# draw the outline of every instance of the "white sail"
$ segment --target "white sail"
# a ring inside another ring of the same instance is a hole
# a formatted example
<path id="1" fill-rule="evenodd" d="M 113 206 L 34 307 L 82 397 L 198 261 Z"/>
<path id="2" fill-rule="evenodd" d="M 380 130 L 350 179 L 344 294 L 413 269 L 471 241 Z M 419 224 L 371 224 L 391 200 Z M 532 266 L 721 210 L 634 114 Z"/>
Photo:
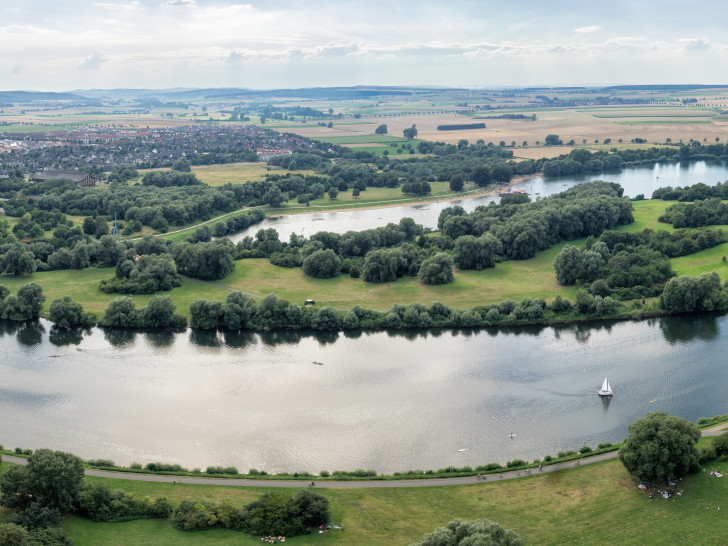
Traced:
<path id="1" fill-rule="evenodd" d="M 598 393 L 601 396 L 612 396 L 613 393 L 610 385 L 607 378 L 605 377 L 603 384 L 601 388 Z"/>

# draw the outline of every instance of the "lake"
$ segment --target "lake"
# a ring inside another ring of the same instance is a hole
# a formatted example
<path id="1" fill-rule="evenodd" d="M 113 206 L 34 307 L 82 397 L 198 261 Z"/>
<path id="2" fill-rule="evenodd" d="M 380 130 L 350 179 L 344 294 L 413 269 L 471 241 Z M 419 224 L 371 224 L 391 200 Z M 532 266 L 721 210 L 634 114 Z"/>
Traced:
<path id="1" fill-rule="evenodd" d="M 254 236 L 258 230 L 272 228 L 277 230 L 281 241 L 288 241 L 291 232 L 308 237 L 319 231 L 342 233 L 351 230 L 361 230 L 374 228 L 397 222 L 404 217 L 410 217 L 425 227 L 436 228 L 439 215 L 443 209 L 455 205 L 461 206 L 470 213 L 477 207 L 501 199 L 496 195 L 457 199 L 386 208 L 335 212 L 319 212 L 267 218 L 262 222 L 232 236 L 234 243 L 247 236 Z M 625 190 L 625 195 L 631 198 L 643 193 L 649 199 L 653 191 L 661 187 L 690 185 L 700 182 L 711 185 L 728 180 L 728 163 L 697 161 L 658 165 L 646 168 L 630 168 L 585 176 L 562 177 L 545 179 L 539 176 L 515 185 L 513 189 L 522 189 L 531 194 L 532 199 L 558 193 L 580 183 L 599 179 L 619 183 Z"/>
<path id="2" fill-rule="evenodd" d="M 651 410 L 664 410 L 691 420 L 726 412 L 725 385 L 728 381 L 728 316 L 710 314 L 635 322 L 610 322 L 505 330 L 422 331 L 357 333 L 277 333 L 141 332 L 96 329 L 68 333 L 56 332 L 47 321 L 25 324 L 1 322 L 0 442 L 7 447 L 64 449 L 85 458 L 108 458 L 120 463 L 164 461 L 192 468 L 219 465 L 272 472 L 371 469 L 381 472 L 439 468 L 538 458 L 558 451 L 624 440 L 629 424 Z M 615 391 L 613 400 L 601 400 L 596 393 L 606 375 Z"/>

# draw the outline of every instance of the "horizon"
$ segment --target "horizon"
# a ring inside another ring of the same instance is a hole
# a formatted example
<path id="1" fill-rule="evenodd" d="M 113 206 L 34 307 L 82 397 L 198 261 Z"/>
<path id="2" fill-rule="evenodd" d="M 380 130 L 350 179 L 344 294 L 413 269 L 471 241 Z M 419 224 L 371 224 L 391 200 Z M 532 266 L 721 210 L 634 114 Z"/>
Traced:
<path id="1" fill-rule="evenodd" d="M 507 11 L 493 1 L 460 0 L 444 6 L 432 0 L 425 0 L 416 6 L 393 6 L 382 1 L 341 3 L 313 0 L 304 6 L 290 0 L 251 1 L 243 3 L 232 0 L 109 0 L 90 3 L 72 0 L 60 4 L 46 0 L 30 0 L 22 6 L 0 6 L 0 74 L 7 89 L 57 92 L 94 89 L 245 88 L 260 90 L 330 87 L 379 86 L 475 88 L 500 88 L 641 85 L 671 80 L 707 82 L 726 67 L 728 46 L 722 26 L 723 15 L 728 15 L 728 6 L 717 2 L 700 9 L 672 0 L 664 1 L 660 10 L 616 0 L 607 13 L 602 6 L 568 0 L 546 5 L 534 0 L 523 0 Z"/>

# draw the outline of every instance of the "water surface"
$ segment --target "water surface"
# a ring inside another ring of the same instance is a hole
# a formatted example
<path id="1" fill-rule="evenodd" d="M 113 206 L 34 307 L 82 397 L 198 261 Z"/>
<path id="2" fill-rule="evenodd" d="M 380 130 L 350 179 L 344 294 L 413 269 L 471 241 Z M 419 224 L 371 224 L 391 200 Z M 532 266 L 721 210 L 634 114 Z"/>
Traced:
<path id="1" fill-rule="evenodd" d="M 708 315 L 644 321 L 505 330 L 388 332 L 350 334 L 285 332 L 267 334 L 186 332 L 182 334 L 94 330 L 59 335 L 44 321 L 23 325 L 2 322 L 0 341 L 0 442 L 9 447 L 65 449 L 86 458 L 109 458 L 119 463 L 166 461 L 193 468 L 219 465 L 280 471 L 312 471 L 365 468 L 384 472 L 483 464 L 520 458 L 529 460 L 562 450 L 624 440 L 630 423 L 650 410 L 662 409 L 689 419 L 726 412 L 728 317 Z M 595 394 L 606 375 L 616 394 L 608 403 Z"/>

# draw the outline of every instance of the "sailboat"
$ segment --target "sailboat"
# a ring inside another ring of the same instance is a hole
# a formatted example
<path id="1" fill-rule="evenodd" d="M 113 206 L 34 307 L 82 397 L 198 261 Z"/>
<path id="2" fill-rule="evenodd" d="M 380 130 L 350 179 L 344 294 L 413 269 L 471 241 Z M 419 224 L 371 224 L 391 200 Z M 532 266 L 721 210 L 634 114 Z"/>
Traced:
<path id="1" fill-rule="evenodd" d="M 600 390 L 598 391 L 598 395 L 604 397 L 611 397 L 613 396 L 613 392 L 611 387 L 606 377 L 605 378 L 603 384 Z"/>

